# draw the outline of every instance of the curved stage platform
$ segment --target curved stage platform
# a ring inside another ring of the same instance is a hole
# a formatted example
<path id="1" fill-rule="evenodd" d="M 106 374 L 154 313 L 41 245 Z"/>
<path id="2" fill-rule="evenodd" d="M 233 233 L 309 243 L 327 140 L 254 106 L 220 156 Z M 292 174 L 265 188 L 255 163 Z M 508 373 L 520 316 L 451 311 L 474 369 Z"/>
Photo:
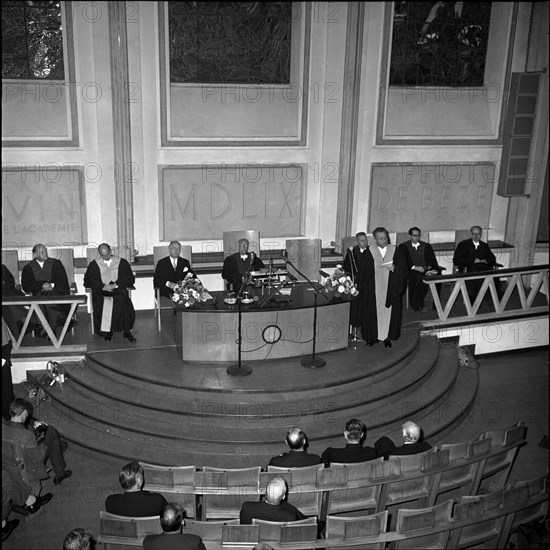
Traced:
<path id="1" fill-rule="evenodd" d="M 343 446 L 344 423 L 354 416 L 364 421 L 368 428 L 366 445 L 372 445 L 380 435 L 389 435 L 399 442 L 402 419 L 414 419 L 424 428 L 425 436 L 432 444 L 442 439 L 464 419 L 474 401 L 478 387 L 478 371 L 459 367 L 456 346 L 441 343 L 433 336 L 421 336 L 419 326 L 413 325 L 405 328 L 401 339 L 388 350 L 381 343 L 371 348 L 360 341 L 354 347 L 321 354 L 328 364 L 321 369 L 311 369 L 300 366 L 300 357 L 247 362 L 254 371 L 249 377 L 234 378 L 227 375 L 225 363 L 182 362 L 174 344 L 149 347 L 152 336 L 133 346 L 129 344 L 118 349 L 89 352 L 81 363 L 66 363 L 68 378 L 63 390 L 58 386 L 45 388 L 52 400 L 39 406 L 38 416 L 55 425 L 63 436 L 74 444 L 120 461 L 135 459 L 158 464 L 233 467 L 265 465 L 270 457 L 286 451 L 284 436 L 290 426 L 299 426 L 309 435 L 309 452 L 320 454 L 327 446 Z"/>

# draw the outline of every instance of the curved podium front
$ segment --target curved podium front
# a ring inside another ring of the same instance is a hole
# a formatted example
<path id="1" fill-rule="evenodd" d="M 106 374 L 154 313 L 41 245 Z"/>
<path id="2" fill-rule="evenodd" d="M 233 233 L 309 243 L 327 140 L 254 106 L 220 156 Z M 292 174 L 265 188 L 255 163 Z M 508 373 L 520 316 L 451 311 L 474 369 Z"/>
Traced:
<path id="1" fill-rule="evenodd" d="M 312 349 L 314 302 L 314 293 L 311 285 L 305 283 L 293 286 L 290 294 L 285 296 L 277 294 L 260 308 L 261 303 L 269 294 L 268 289 L 257 290 L 251 294 L 256 294 L 257 300 L 249 304 L 242 304 L 242 362 L 246 361 L 311 355 Z M 176 306 L 176 342 L 178 351 L 183 361 L 233 362 L 238 360 L 238 305 L 224 304 L 225 292 L 213 292 L 214 299 L 190 308 Z M 318 295 L 316 354 L 346 348 L 348 344 L 349 322 L 349 302 L 333 296 L 329 293 L 323 292 Z"/>

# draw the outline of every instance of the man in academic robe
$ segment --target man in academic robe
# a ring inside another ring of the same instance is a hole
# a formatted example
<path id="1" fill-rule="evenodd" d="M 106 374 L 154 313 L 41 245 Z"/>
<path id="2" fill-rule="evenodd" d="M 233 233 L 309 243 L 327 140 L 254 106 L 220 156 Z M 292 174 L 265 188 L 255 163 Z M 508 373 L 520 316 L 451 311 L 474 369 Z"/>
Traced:
<path id="1" fill-rule="evenodd" d="M 356 284 L 359 295 L 351 299 L 350 304 L 350 324 L 352 327 L 356 336 L 358 327 L 361 327 L 363 322 L 363 309 L 361 306 L 361 295 L 364 289 L 359 286 L 358 273 L 369 253 L 367 236 L 365 232 L 358 232 L 356 235 L 357 243 L 354 247 L 350 247 L 346 252 L 343 264 L 344 271 L 351 276 L 352 279 Z"/>
<path id="2" fill-rule="evenodd" d="M 135 311 L 127 289 L 135 284 L 135 277 L 128 262 L 122 258 L 113 258 L 109 244 L 103 243 L 98 246 L 100 257 L 89 264 L 84 277 L 84 286 L 92 290 L 92 295 L 94 322 L 96 333 L 105 337 L 105 340 L 111 340 L 113 332 L 122 331 L 125 338 L 132 342 L 137 342 L 131 332 L 135 321 Z"/>
<path id="3" fill-rule="evenodd" d="M 401 251 L 389 242 L 389 233 L 384 227 L 378 227 L 372 232 L 376 243 L 369 247 L 369 254 L 362 264 L 358 274 L 358 280 L 363 292 L 359 294 L 362 311 L 362 335 L 368 346 L 372 346 L 382 339 L 387 349 L 392 347 L 391 340 L 396 340 L 400 337 L 402 316 L 402 296 L 406 287 L 407 273 L 406 262 Z"/>
<path id="4" fill-rule="evenodd" d="M 428 285 L 422 281 L 425 276 L 435 275 L 441 272 L 443 268 L 438 265 L 434 251 L 430 244 L 421 240 L 421 230 L 417 227 L 411 227 L 409 231 L 410 240 L 399 245 L 407 264 L 408 279 L 409 301 L 410 305 L 413 310 L 418 312 L 422 310 L 424 306 L 424 301 L 429 289 Z"/>
<path id="5" fill-rule="evenodd" d="M 65 269 L 61 261 L 57 259 L 49 258 L 46 247 L 42 244 L 36 244 L 32 250 L 34 256 L 33 260 L 23 267 L 21 281 L 23 290 L 28 293 L 32 293 L 33 296 L 62 296 L 70 294 L 70 287 Z M 60 304 L 56 305 L 40 306 L 49 324 L 53 331 L 59 326 L 63 326 L 70 310 L 70 305 L 65 305 Z"/>
<path id="6" fill-rule="evenodd" d="M 496 265 L 496 258 L 486 242 L 481 241 L 482 233 L 482 228 L 479 226 L 474 226 L 470 229 L 471 233 L 471 238 L 460 242 L 457 246 L 453 258 L 453 264 L 456 265 L 460 273 L 473 273 L 493 270 Z M 483 283 L 483 279 L 476 279 L 474 280 L 466 281 L 466 285 L 471 304 L 473 304 Z M 499 280 L 495 278 L 495 284 L 499 298 L 501 294 Z"/>
<path id="7" fill-rule="evenodd" d="M 248 251 L 249 245 L 249 241 L 243 238 L 238 241 L 238 252 L 227 257 L 224 261 L 222 272 L 222 276 L 226 281 L 229 290 L 239 292 L 243 285 L 244 280 L 252 271 L 256 271 L 265 267 L 263 261 L 253 252 Z"/>
<path id="8" fill-rule="evenodd" d="M 170 298 L 177 283 L 185 279 L 187 275 L 191 275 L 195 276 L 191 268 L 189 261 L 180 257 L 181 249 L 181 244 L 177 241 L 172 241 L 169 246 L 169 256 L 160 259 L 155 268 L 153 284 L 155 288 L 159 288 L 160 295 L 165 297 Z"/>

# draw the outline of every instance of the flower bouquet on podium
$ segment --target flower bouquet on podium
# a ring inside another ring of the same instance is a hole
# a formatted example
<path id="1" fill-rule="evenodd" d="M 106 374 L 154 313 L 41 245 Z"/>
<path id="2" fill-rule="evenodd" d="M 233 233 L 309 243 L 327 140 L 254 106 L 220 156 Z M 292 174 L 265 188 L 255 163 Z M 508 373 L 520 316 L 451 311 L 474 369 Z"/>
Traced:
<path id="1" fill-rule="evenodd" d="M 343 295 L 349 295 L 353 297 L 357 296 L 359 293 L 355 283 L 350 276 L 346 274 L 341 265 L 337 265 L 334 273 L 327 278 L 325 282 L 325 289 L 335 295 L 333 296 L 339 297 Z"/>
<path id="2" fill-rule="evenodd" d="M 191 273 L 188 273 L 184 279 L 176 284 L 172 297 L 172 301 L 176 304 L 183 305 L 188 308 L 192 306 L 197 302 L 205 302 L 212 297 L 205 288 L 200 280 Z"/>

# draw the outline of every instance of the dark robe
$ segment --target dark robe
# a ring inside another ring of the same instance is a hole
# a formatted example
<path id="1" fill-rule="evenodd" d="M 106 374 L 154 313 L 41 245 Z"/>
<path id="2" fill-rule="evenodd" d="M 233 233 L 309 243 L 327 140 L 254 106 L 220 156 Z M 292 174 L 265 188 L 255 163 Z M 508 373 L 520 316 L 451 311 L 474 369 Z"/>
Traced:
<path id="1" fill-rule="evenodd" d="M 459 243 L 455 251 L 453 258 L 453 264 L 457 266 L 460 273 L 473 273 L 493 270 L 496 265 L 496 259 L 493 253 L 490 249 L 487 243 L 480 241 L 477 250 L 472 239 L 467 239 Z M 470 281 L 466 281 L 466 286 L 471 303 L 473 304 L 483 283 L 482 278 Z M 500 288 L 499 280 L 495 278 L 495 284 L 499 297 L 502 294 Z M 475 264 L 475 259 L 486 260 L 487 263 L 479 262 Z"/>
<path id="2" fill-rule="evenodd" d="M 343 264 L 344 271 L 351 276 L 352 280 L 356 283 L 357 289 L 359 293 L 356 297 L 352 297 L 350 301 L 350 324 L 354 327 L 360 327 L 363 323 L 362 317 L 363 309 L 362 307 L 361 296 L 364 290 L 361 286 L 358 277 L 358 273 L 361 269 L 362 264 L 364 263 L 369 255 L 368 247 L 362 253 L 358 244 L 351 248 L 349 248 L 346 253 Z"/>
<path id="3" fill-rule="evenodd" d="M 27 312 L 23 306 L 2 306 L 2 315 L 13 335 L 17 338 L 19 335 Z M 18 296 L 24 296 L 24 292 L 17 288 L 14 276 L 4 264 L 2 264 L 2 298 L 8 298 Z"/>
<path id="4" fill-rule="evenodd" d="M 363 291 L 359 295 L 362 311 L 362 322 L 361 329 L 363 339 L 369 344 L 385 338 L 396 340 L 400 337 L 402 317 L 402 295 L 405 291 L 407 278 L 407 268 L 403 253 L 392 245 L 388 245 L 388 252 L 384 261 L 390 261 L 392 251 L 389 247 L 393 247 L 393 257 L 394 271 L 389 271 L 388 281 L 385 287 L 377 289 L 376 278 L 376 269 L 387 269 L 383 267 L 377 267 L 373 253 L 378 254 L 375 249 L 376 245 L 369 246 L 369 252 L 361 266 L 358 273 L 358 281 Z M 387 334 L 379 334 L 378 327 L 378 316 L 377 298 L 382 307 L 391 308 L 391 312 L 384 312 L 390 315 L 389 326 Z"/>
<path id="5" fill-rule="evenodd" d="M 263 262 L 254 252 L 249 252 L 245 260 L 241 259 L 241 254 L 238 252 L 227 257 L 224 261 L 222 273 L 222 277 L 228 282 L 230 290 L 237 292 L 241 289 L 243 283 L 243 279 L 247 273 L 258 270 L 265 267 Z"/>
<path id="6" fill-rule="evenodd" d="M 2 359 L 4 363 L 1 368 L 2 374 L 2 415 L 6 420 L 10 420 L 9 405 L 15 398 L 13 387 L 11 368 L 12 364 L 11 359 L 11 353 L 12 345 L 5 320 L 2 317 Z"/>
<path id="7" fill-rule="evenodd" d="M 135 277 L 128 262 L 121 257 L 116 270 L 116 263 L 111 264 L 114 280 L 104 282 L 98 262 L 104 262 L 100 259 L 92 261 L 88 266 L 84 278 L 84 286 L 92 290 L 92 296 L 95 333 L 120 331 L 129 332 L 133 327 L 135 320 L 135 311 L 127 289 L 135 284 Z M 103 309 L 106 298 L 112 298 L 112 314 L 110 318 L 110 328 L 102 327 Z M 113 281 L 119 287 L 111 291 L 103 291 L 103 285 Z M 113 262 L 118 261 L 113 258 Z"/>
<path id="8" fill-rule="evenodd" d="M 177 257 L 177 268 L 174 269 L 170 256 L 160 259 L 155 268 L 153 284 L 155 288 L 159 288 L 161 296 L 168 297 L 172 296 L 173 290 L 166 286 L 167 281 L 175 283 L 182 281 L 188 274 L 195 276 L 194 272 L 191 269 L 189 261 L 181 257 Z"/>
<path id="9" fill-rule="evenodd" d="M 23 290 L 35 296 L 41 295 L 48 296 L 65 296 L 70 294 L 70 287 L 65 269 L 61 261 L 53 258 L 46 258 L 42 269 L 36 258 L 23 267 L 21 281 Z M 63 325 L 70 310 L 70 305 L 58 305 L 40 306 L 50 326 L 54 332 L 56 327 Z M 47 282 L 51 283 L 55 287 L 51 290 L 43 290 L 42 285 Z"/>
<path id="10" fill-rule="evenodd" d="M 424 308 L 424 301 L 430 286 L 422 281 L 426 274 L 412 269 L 413 266 L 419 266 L 424 268 L 425 272 L 431 270 L 435 270 L 439 273 L 443 270 L 438 264 L 433 249 L 430 244 L 423 241 L 419 241 L 419 246 L 416 252 L 409 240 L 399 246 L 407 263 L 408 284 L 409 294 L 409 302 L 411 307 L 416 310 Z M 412 259 L 416 257 L 416 262 Z M 438 287 L 442 287 L 439 283 Z"/>

